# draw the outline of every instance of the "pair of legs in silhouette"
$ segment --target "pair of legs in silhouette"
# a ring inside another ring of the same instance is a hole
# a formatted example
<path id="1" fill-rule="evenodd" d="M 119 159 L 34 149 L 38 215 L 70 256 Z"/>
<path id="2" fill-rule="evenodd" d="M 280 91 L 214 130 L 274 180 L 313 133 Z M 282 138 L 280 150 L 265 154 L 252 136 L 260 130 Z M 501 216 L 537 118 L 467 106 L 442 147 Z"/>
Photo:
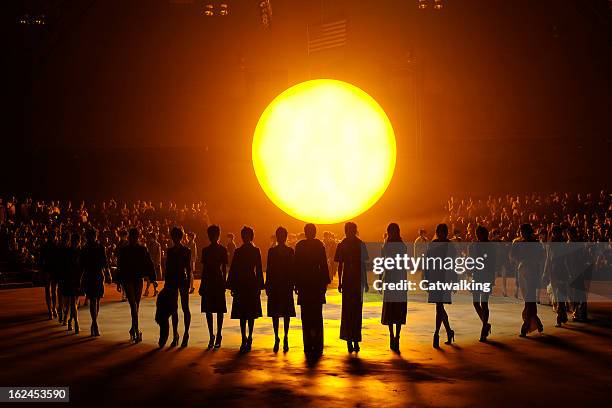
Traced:
<path id="1" fill-rule="evenodd" d="M 443 302 L 436 302 L 436 323 L 434 335 L 433 340 L 433 348 L 439 348 L 439 333 L 441 325 L 443 324 L 445 328 L 447 335 L 447 340 L 444 344 L 451 344 L 454 339 L 454 332 L 450 326 L 447 312 L 445 310 Z"/>
<path id="2" fill-rule="evenodd" d="M 479 341 L 485 342 L 487 338 L 491 331 L 491 326 L 488 321 L 489 321 L 489 312 L 488 301 L 490 293 L 481 291 L 474 291 L 473 294 L 473 304 L 474 308 L 480 319 L 482 323 L 481 335 Z"/>
<path id="3" fill-rule="evenodd" d="M 248 319 L 244 319 L 240 318 L 240 327 L 242 339 L 240 350 L 242 352 L 246 352 L 251 350 L 252 344 L 252 337 L 254 326 L 254 318 Z M 248 324 L 248 338 L 246 332 L 247 326 Z"/>
<path id="4" fill-rule="evenodd" d="M 180 300 L 181 308 L 183 312 L 184 322 L 184 332 L 181 347 L 185 347 L 188 345 L 190 324 L 191 320 L 191 315 L 189 307 L 189 288 L 182 288 L 178 291 Z M 178 325 L 179 319 L 178 314 L 178 310 L 173 310 L 171 316 L 173 335 L 173 339 L 170 346 L 174 347 L 178 346 L 180 338 L 178 331 Z M 169 335 L 169 325 L 167 319 L 163 319 L 160 323 L 160 347 L 164 344 Z"/>
<path id="5" fill-rule="evenodd" d="M 100 336 L 97 320 L 99 312 L 100 306 L 100 297 L 91 297 L 89 303 L 90 315 L 92 320 L 91 327 L 91 336 Z"/>
<path id="6" fill-rule="evenodd" d="M 58 316 L 58 311 L 60 314 L 62 313 L 61 308 L 62 308 L 61 297 L 58 293 L 58 282 L 54 280 L 50 280 L 45 283 L 44 291 L 45 289 L 45 299 L 48 311 L 49 320 L 51 320 Z M 58 299 L 60 300 L 58 305 Z"/>
<path id="7" fill-rule="evenodd" d="M 279 325 L 280 317 L 276 316 L 272 317 L 273 327 L 275 338 L 275 343 L 273 349 L 274 352 L 278 352 L 280 343 L 279 332 Z M 288 316 L 283 317 L 284 325 L 284 330 L 283 351 L 286 352 L 289 350 L 288 341 L 288 333 L 290 325 L 290 317 Z"/>
<path id="8" fill-rule="evenodd" d="M 222 330 L 224 318 L 224 313 L 217 313 L 217 333 L 215 337 L 213 325 L 214 321 L 214 313 L 210 312 L 205 312 L 206 320 L 209 332 L 210 340 L 209 339 L 208 349 L 217 348 L 221 348 L 222 336 Z M 252 327 L 251 332 L 252 334 Z"/>
<path id="9" fill-rule="evenodd" d="M 78 300 L 78 296 L 70 295 L 68 296 L 63 296 L 62 302 L 64 307 L 63 314 L 63 319 L 62 324 L 68 326 L 68 330 L 73 330 L 73 322 L 75 334 L 79 333 L 78 311 L 77 304 Z"/>

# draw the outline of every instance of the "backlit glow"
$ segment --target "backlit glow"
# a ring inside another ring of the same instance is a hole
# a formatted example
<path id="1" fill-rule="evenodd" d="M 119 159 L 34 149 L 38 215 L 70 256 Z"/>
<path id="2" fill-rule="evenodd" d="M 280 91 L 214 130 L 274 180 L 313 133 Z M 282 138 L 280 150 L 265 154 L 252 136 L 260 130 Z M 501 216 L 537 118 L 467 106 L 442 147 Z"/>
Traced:
<path id="1" fill-rule="evenodd" d="M 352 218 L 366 211 L 378 201 L 390 183 L 394 171 L 396 159 L 396 146 L 394 133 L 390 121 L 378 103 L 361 89 L 342 81 L 326 79 L 319 79 L 301 83 L 288 89 L 276 97 L 263 112 L 256 127 L 252 148 L 252 156 L 255 173 L 262 188 L 274 204 L 291 216 L 303 221 L 324 224 L 338 223 Z"/>

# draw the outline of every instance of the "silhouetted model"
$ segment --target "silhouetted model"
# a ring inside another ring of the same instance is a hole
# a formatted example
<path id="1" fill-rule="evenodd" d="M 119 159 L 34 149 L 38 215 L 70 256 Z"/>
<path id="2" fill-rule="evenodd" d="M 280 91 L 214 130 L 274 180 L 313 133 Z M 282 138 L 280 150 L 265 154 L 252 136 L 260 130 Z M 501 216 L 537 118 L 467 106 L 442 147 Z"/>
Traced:
<path id="1" fill-rule="evenodd" d="M 45 296 L 45 300 L 48 312 L 48 318 L 51 320 L 58 316 L 57 313 L 57 296 L 58 266 L 57 247 L 55 233 L 51 231 L 46 235 L 46 240 L 40 250 L 40 257 L 39 262 L 44 282 Z"/>
<path id="2" fill-rule="evenodd" d="M 85 293 L 89 300 L 90 314 L 92 319 L 91 328 L 91 336 L 100 336 L 97 320 L 99 310 L 100 300 L 104 294 L 105 269 L 107 268 L 107 261 L 104 247 L 97 241 L 97 231 L 89 228 L 86 232 L 86 243 L 81 250 L 80 259 L 80 264 L 83 275 L 82 280 Z"/>
<path id="3" fill-rule="evenodd" d="M 151 281 L 155 281 L 155 273 L 153 263 L 146 247 L 139 244 L 139 230 L 136 228 L 131 228 L 128 234 L 128 243 L 119 249 L 118 254 L 118 269 L 116 278 L 118 291 L 124 290 L 130 307 L 132 324 L 129 332 L 131 340 L 137 343 L 142 342 L 142 334 L 139 328 L 138 313 L 143 287 L 143 278 L 148 277 Z"/>
<path id="4" fill-rule="evenodd" d="M 520 336 L 525 337 L 528 333 L 537 329 L 539 332 L 543 332 L 543 326 L 537 314 L 537 298 L 538 290 L 540 286 L 542 273 L 543 249 L 542 244 L 537 241 L 531 224 L 522 224 L 520 227 L 520 237 L 513 240 L 511 255 L 513 261 L 517 263 L 518 276 L 520 281 L 520 288 L 523 294 L 524 300 L 524 309 L 522 313 L 523 323 L 520 332 Z"/>
<path id="5" fill-rule="evenodd" d="M 298 295 L 298 303 L 301 307 L 301 312 L 304 348 L 305 353 L 315 356 L 322 354 L 324 345 L 322 305 L 326 303 L 325 295 L 330 279 L 325 250 L 323 243 L 316 238 L 316 227 L 312 224 L 306 224 L 304 228 L 305 238 L 296 244 L 295 257 L 295 284 Z"/>
<path id="6" fill-rule="evenodd" d="M 439 332 L 441 324 L 443 324 L 447 333 L 447 340 L 444 344 L 451 344 L 454 339 L 454 332 L 450 326 L 448 317 L 443 304 L 452 304 L 452 292 L 443 288 L 435 288 L 428 291 L 428 302 L 436 304 L 436 321 L 435 332 L 433 338 L 433 348 L 439 348 Z M 428 247 L 427 258 L 438 258 L 443 259 L 447 257 L 455 258 L 455 249 L 449 244 L 448 235 L 448 226 L 445 224 L 439 224 L 436 228 L 435 239 L 432 240 Z M 432 262 L 432 266 L 425 269 L 424 276 L 429 284 L 442 284 L 457 281 L 457 273 L 453 270 L 447 270 L 441 265 Z"/>
<path id="7" fill-rule="evenodd" d="M 181 243 L 184 235 L 182 228 L 177 227 L 173 227 L 170 233 L 172 241 L 174 245 L 167 249 L 166 265 L 165 267 L 166 275 L 164 288 L 171 290 L 178 291 L 182 311 L 184 319 L 184 332 L 181 347 L 185 347 L 188 345 L 191 316 L 189 305 L 189 298 L 191 277 L 191 250 Z M 174 311 L 171 315 L 172 319 L 173 335 L 172 347 L 177 346 L 179 341 L 178 326 L 178 311 Z"/>
<path id="8" fill-rule="evenodd" d="M 201 282 L 198 293 L 202 296 L 201 311 L 206 314 L 206 319 L 210 337 L 208 349 L 221 347 L 222 338 L 222 331 L 224 315 L 227 311 L 225 295 L 227 274 L 228 255 L 227 251 L 223 246 L 219 244 L 220 228 L 216 225 L 210 225 L 207 230 L 208 237 L 211 244 L 203 249 L 202 254 L 202 271 Z M 213 334 L 213 313 L 217 313 L 217 333 L 216 338 Z"/>
<path id="9" fill-rule="evenodd" d="M 268 250 L 265 289 L 268 297 L 267 306 L 267 315 L 272 318 L 275 340 L 273 351 L 278 353 L 280 341 L 279 333 L 279 320 L 282 316 L 284 320 L 284 329 L 283 352 L 289 351 L 288 338 L 288 333 L 290 325 L 290 318 L 296 316 L 293 294 L 294 288 L 293 276 L 294 270 L 294 250 L 286 245 L 288 234 L 287 230 L 282 227 L 278 227 L 276 231 L 276 237 L 277 245 Z"/>
<path id="10" fill-rule="evenodd" d="M 556 321 L 556 326 L 559 327 L 568 321 L 567 307 L 569 286 L 569 279 L 568 256 L 570 253 L 570 248 L 566 245 L 561 226 L 557 225 L 552 227 L 550 241 L 546 246 L 546 261 L 544 271 L 544 282 L 550 282 L 552 288 L 553 304 L 557 314 Z"/>
<path id="11" fill-rule="evenodd" d="M 68 318 L 66 311 L 66 302 L 64 294 L 66 281 L 66 275 L 67 271 L 70 266 L 68 253 L 70 249 L 70 241 L 71 237 L 69 232 L 65 231 L 61 233 L 60 241 L 56 249 L 55 261 L 57 270 L 56 270 L 58 310 L 58 320 L 61 325 L 66 326 Z"/>
<path id="12" fill-rule="evenodd" d="M 146 245 L 148 251 L 151 257 L 154 267 L 157 280 L 162 280 L 161 269 L 161 261 L 162 257 L 161 252 L 161 246 L 158 241 L 158 237 L 157 233 L 150 233 L 147 240 Z M 152 284 L 154 290 L 153 297 L 157 296 L 158 292 L 158 285 L 156 280 L 152 282 L 147 279 L 144 294 L 145 297 L 149 295 L 149 289 Z"/>
<path id="13" fill-rule="evenodd" d="M 333 261 L 338 262 L 338 270 L 339 282 L 338 291 L 342 293 L 342 307 L 340 331 L 340 338 L 347 342 L 348 353 L 360 351 L 359 343 L 362 339 L 361 331 L 362 325 L 363 292 L 368 290 L 368 286 L 365 263 L 369 257 L 365 245 L 357 236 L 357 224 L 348 221 L 345 225 L 345 238 L 338 244 Z"/>
<path id="14" fill-rule="evenodd" d="M 473 281 L 476 283 L 488 284 L 490 291 L 485 291 L 476 289 L 472 291 L 474 309 L 477 313 L 482 323 L 481 333 L 479 341 L 485 342 L 488 336 L 491 332 L 491 324 L 489 324 L 489 311 L 488 302 L 495 283 L 496 261 L 496 248 L 489 244 L 489 233 L 485 226 L 479 225 L 476 229 L 476 235 L 477 243 L 470 247 L 470 256 L 476 259 L 480 257 L 484 259 L 484 268 L 480 269 L 476 268 L 473 271 Z"/>
<path id="15" fill-rule="evenodd" d="M 407 308 L 407 290 L 385 290 L 383 293 L 383 302 L 381 323 L 388 326 L 390 338 L 390 349 L 399 353 L 400 334 L 402 325 L 406 324 Z M 387 237 L 382 249 L 381 255 L 385 258 L 394 258 L 398 255 L 402 257 L 407 253 L 407 247 L 401 238 L 399 225 L 395 223 L 390 223 L 387 228 Z M 384 270 L 383 277 L 383 282 L 398 284 L 407 278 L 407 270 L 394 268 Z M 393 329 L 395 324 L 395 334 Z M 422 256 L 421 254 L 416 256 Z"/>
<path id="16" fill-rule="evenodd" d="M 240 350 L 242 352 L 250 351 L 252 346 L 252 337 L 254 320 L 262 316 L 260 293 L 264 288 L 264 282 L 260 250 L 253 245 L 254 232 L 252 228 L 248 227 L 243 227 L 241 231 L 241 237 L 244 244 L 235 250 L 228 277 L 227 286 L 231 291 L 233 298 L 231 318 L 240 320 L 240 324 L 242 339 Z M 248 338 L 246 334 L 246 326 L 248 322 Z"/>
<path id="17" fill-rule="evenodd" d="M 571 244 L 572 252 L 572 256 L 568 258 L 568 267 L 570 275 L 569 295 L 570 307 L 573 321 L 584 322 L 588 321 L 587 302 L 589 283 L 591 279 L 592 269 L 593 265 L 589 261 L 589 256 L 585 243 L 580 244 L 581 239 L 575 226 L 570 226 L 567 230 L 568 240 Z"/>
<path id="18" fill-rule="evenodd" d="M 81 293 L 81 271 L 79 263 L 80 247 L 80 235 L 74 232 L 70 237 L 70 246 L 64 250 L 62 254 L 63 260 L 63 274 L 61 286 L 61 292 L 63 297 L 64 307 L 64 322 L 68 316 L 68 331 L 72 330 L 73 321 L 75 334 L 79 334 L 79 327 L 77 301 Z"/>

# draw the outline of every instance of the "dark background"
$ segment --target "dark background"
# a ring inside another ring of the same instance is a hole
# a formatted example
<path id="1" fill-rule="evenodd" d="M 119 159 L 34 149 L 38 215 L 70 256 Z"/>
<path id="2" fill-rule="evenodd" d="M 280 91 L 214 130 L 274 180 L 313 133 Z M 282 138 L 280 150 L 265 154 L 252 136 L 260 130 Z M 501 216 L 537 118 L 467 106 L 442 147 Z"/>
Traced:
<path id="1" fill-rule="evenodd" d="M 299 225 L 274 207 L 259 188 L 250 161 L 251 137 L 260 113 L 274 96 L 295 83 L 324 76 L 352 82 L 373 96 L 389 114 L 398 141 L 398 162 L 394 179 L 382 201 L 356 221 L 383 225 L 393 214 L 399 217 L 414 216 L 437 206 L 447 194 L 610 189 L 612 78 L 612 14 L 607 0 L 544 1 L 447 0 L 443 10 L 419 10 L 413 0 L 350 1 L 346 0 L 273 0 L 272 27 L 262 27 L 258 0 L 227 0 L 230 16 L 207 18 L 202 13 L 205 2 L 218 5 L 221 1 L 10 1 L 4 80 L 8 104 L 0 158 L 0 195 L 32 196 L 36 198 L 206 200 L 213 219 L 237 225 L 265 216 L 277 222 Z M 307 24 L 347 18 L 347 46 L 307 55 Z M 35 27 L 16 23 L 23 13 L 45 13 L 47 24 Z"/>

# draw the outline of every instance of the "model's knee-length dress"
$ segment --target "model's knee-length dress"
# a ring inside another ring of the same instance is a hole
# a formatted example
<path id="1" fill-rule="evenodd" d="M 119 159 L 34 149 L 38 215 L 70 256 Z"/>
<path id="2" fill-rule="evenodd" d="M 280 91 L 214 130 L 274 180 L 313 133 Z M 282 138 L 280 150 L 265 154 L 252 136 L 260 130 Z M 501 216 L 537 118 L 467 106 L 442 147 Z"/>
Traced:
<path id="1" fill-rule="evenodd" d="M 399 324 L 406 324 L 407 310 L 407 290 L 383 290 L 383 303 L 381 321 L 382 325 Z M 401 241 L 397 242 L 386 242 L 383 247 L 381 253 L 382 257 L 387 258 L 394 258 L 398 255 L 403 257 L 407 252 L 407 246 Z M 393 268 L 387 269 L 383 272 L 383 282 L 396 284 L 400 283 L 407 278 L 407 270 Z"/>
<path id="2" fill-rule="evenodd" d="M 107 261 L 104 248 L 100 245 L 87 245 L 81 249 L 80 260 L 80 265 L 83 272 L 83 288 L 88 298 L 102 298 L 104 294 L 104 270 L 107 266 Z"/>
<path id="3" fill-rule="evenodd" d="M 199 292 L 202 297 L 201 310 L 204 313 L 227 313 L 225 294 L 226 286 L 226 282 L 223 270 L 223 266 L 228 264 L 228 254 L 226 249 L 221 245 L 217 243 L 213 243 L 202 250 L 202 262 L 203 266 L 202 273 L 201 284 Z"/>
<path id="4" fill-rule="evenodd" d="M 247 243 L 236 249 L 233 258 L 228 276 L 227 287 L 232 291 L 233 297 L 231 316 L 232 319 L 255 319 L 262 316 L 262 311 L 260 297 L 260 293 L 264 288 L 264 282 L 260 250 L 251 243 Z"/>
<path id="5" fill-rule="evenodd" d="M 296 316 L 293 293 L 294 289 L 293 271 L 294 265 L 294 253 L 293 249 L 283 244 L 270 248 L 268 251 L 265 288 L 268 296 L 267 307 L 267 317 L 292 317 Z"/>

